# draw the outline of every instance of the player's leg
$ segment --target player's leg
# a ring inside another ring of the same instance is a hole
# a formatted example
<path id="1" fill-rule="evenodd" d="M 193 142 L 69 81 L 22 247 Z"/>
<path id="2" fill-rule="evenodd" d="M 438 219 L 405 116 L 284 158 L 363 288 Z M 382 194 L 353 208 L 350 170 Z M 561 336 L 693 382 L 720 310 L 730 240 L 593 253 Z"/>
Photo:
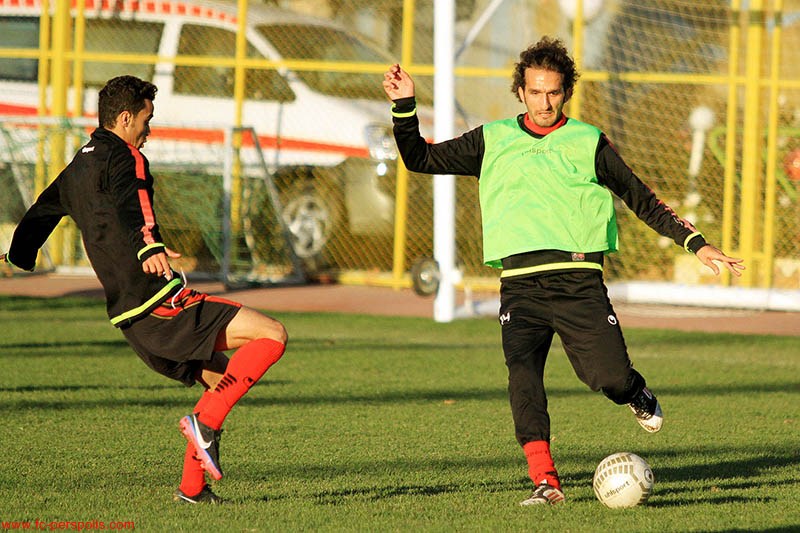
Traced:
<path id="1" fill-rule="evenodd" d="M 190 360 L 191 354 L 181 354 L 174 346 L 182 346 L 181 341 L 189 341 L 192 337 L 182 325 L 172 327 L 173 321 L 157 318 L 147 317 L 122 330 L 129 343 L 146 365 L 161 375 L 179 381 L 187 386 L 191 386 L 198 382 L 202 384 L 205 391 L 195 406 L 195 410 L 201 409 L 210 396 L 209 388 L 214 386 L 222 378 L 228 359 L 222 352 L 213 352 L 208 360 Z M 205 479 L 205 470 L 193 444 L 187 443 L 184 455 L 184 465 L 180 484 L 174 495 L 174 501 L 192 503 L 220 503 L 221 499 L 214 494 L 207 485 Z M 163 327 L 169 327 L 172 335 L 168 337 L 170 342 L 177 341 L 176 345 L 169 346 L 169 342 L 161 342 L 165 337 L 158 334 Z M 167 359 L 159 355 L 166 346 L 165 352 L 181 360 Z M 194 320 L 189 320 L 192 324 L 190 331 L 194 326 Z"/>
<path id="2" fill-rule="evenodd" d="M 269 339 L 285 345 L 288 338 L 286 330 L 282 323 L 255 310 L 243 306 L 236 315 L 218 335 L 215 350 L 225 350 L 239 348 L 254 340 L 261 339 Z"/>
<path id="3" fill-rule="evenodd" d="M 222 499 L 212 492 L 205 481 L 205 469 L 192 442 L 187 442 L 185 452 L 181 482 L 173 497 L 176 501 L 188 503 L 209 503 L 214 504 L 221 503 Z M 201 367 L 195 373 L 197 382 L 203 386 L 204 391 L 192 412 L 199 412 L 208 400 L 210 396 L 210 391 L 214 389 L 222 378 L 229 359 L 222 352 L 215 352 L 210 360 L 202 362 Z"/>
<path id="4" fill-rule="evenodd" d="M 146 364 L 159 373 L 190 386 L 199 381 L 207 389 L 191 414 L 180 421 L 181 429 L 207 472 L 215 479 L 220 479 L 222 474 L 219 464 L 219 443 L 220 429 L 203 424 L 197 418 L 197 412 L 208 412 L 213 419 L 215 413 L 223 418 L 230 406 L 215 393 L 225 387 L 229 360 L 221 351 L 230 347 L 239 347 L 239 374 L 249 387 L 248 380 L 256 381 L 270 365 L 280 358 L 286 338 L 284 328 L 278 322 L 248 310 L 243 313 L 240 304 L 189 290 L 184 290 L 145 317 L 124 328 L 125 337 Z M 207 490 L 204 475 L 196 469 L 195 455 L 189 449 L 185 455 L 184 496 L 183 501 L 210 501 L 215 503 L 219 499 Z M 247 357 L 247 347 L 274 341 L 280 346 L 277 350 L 267 350 L 267 360 L 258 352 L 255 357 Z M 255 378 L 249 371 L 242 372 L 243 361 L 249 360 L 257 366 Z M 226 329 L 232 324 L 231 339 L 225 335 Z M 202 486 L 201 494 L 191 494 L 198 486 Z M 216 403 L 222 407 L 211 408 Z"/>
<path id="5" fill-rule="evenodd" d="M 630 405 L 640 425 L 649 432 L 659 431 L 664 417 L 656 399 L 649 390 L 643 377 L 632 367 L 623 334 L 600 274 L 591 272 L 563 274 L 562 279 L 565 284 L 562 295 L 555 304 L 555 327 L 563 343 L 564 348 L 578 377 L 594 391 L 600 390 L 610 399 L 620 405 Z"/>
<path id="6" fill-rule="evenodd" d="M 280 322 L 249 308 L 243 307 L 218 335 L 215 346 L 216 350 L 236 349 L 229 362 L 222 378 L 212 390 L 210 399 L 199 413 L 199 417 L 202 422 L 216 430 L 220 428 L 225 418 L 235 404 L 263 375 L 268 369 L 282 357 L 287 340 L 286 330 Z"/>
<path id="7" fill-rule="evenodd" d="M 504 355 L 509 377 L 508 392 L 515 429 L 515 435 L 525 454 L 528 465 L 529 475 L 536 488 L 532 496 L 523 501 L 522 505 L 557 503 L 564 499 L 557 472 L 550 451 L 550 424 L 543 378 L 545 364 L 554 333 L 549 324 L 547 311 L 542 303 L 538 279 L 530 278 L 519 280 L 504 281 L 501 290 L 500 320 Z"/>
<path id="8" fill-rule="evenodd" d="M 249 308 L 243 307 L 217 335 L 215 346 L 216 350 L 236 349 L 221 378 L 214 388 L 208 394 L 208 399 L 201 407 L 181 420 L 181 427 L 184 434 L 195 447 L 204 467 L 214 479 L 221 479 L 222 473 L 219 463 L 218 439 L 223 422 L 234 406 L 264 374 L 268 369 L 282 357 L 287 339 L 286 330 L 280 322 Z"/>

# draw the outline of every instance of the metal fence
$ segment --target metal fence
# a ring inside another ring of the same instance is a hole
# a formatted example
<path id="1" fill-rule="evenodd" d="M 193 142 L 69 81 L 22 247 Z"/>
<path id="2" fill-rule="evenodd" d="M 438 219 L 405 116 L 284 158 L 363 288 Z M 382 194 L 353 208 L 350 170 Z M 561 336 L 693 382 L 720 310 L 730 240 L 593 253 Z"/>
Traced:
<path id="1" fill-rule="evenodd" d="M 169 245 L 187 255 L 186 268 L 222 275 L 226 246 L 231 246 L 232 269 L 268 281 L 285 268 L 285 234 L 275 229 L 282 219 L 291 234 L 292 245 L 308 273 L 353 282 L 408 286 L 408 269 L 419 258 L 432 255 L 432 177 L 407 173 L 398 163 L 392 140 L 389 105 L 381 88 L 382 73 L 392 62 L 401 62 L 417 80 L 421 121 L 428 136 L 432 132 L 433 0 L 274 2 L 255 4 L 193 0 L 116 1 L 112 0 L 0 0 L 0 113 L 6 115 L 0 133 L 0 188 L 8 199 L 0 210 L 0 245 L 30 200 L 71 156 L 72 140 L 55 146 L 37 127 L 22 128 L 19 116 L 93 117 L 98 89 L 115 74 L 135 74 L 159 86 L 152 136 L 145 150 L 160 181 L 156 207 Z M 723 281 L 744 286 L 800 288 L 800 56 L 800 1 L 714 0 L 457 0 L 456 5 L 456 93 L 459 131 L 524 111 L 510 90 L 511 69 L 520 51 L 546 33 L 564 39 L 583 73 L 566 113 L 603 128 L 635 172 L 683 216 L 695 222 L 711 241 L 749 262 L 743 279 Z M 620 203 L 621 253 L 610 256 L 606 276 L 612 280 L 673 280 L 694 285 L 710 279 L 689 255 L 652 232 Z M 475 178 L 457 179 L 456 233 L 458 261 L 468 286 L 495 286 L 498 274 L 481 264 L 480 216 Z M 280 202 L 271 204 L 259 169 L 242 156 L 233 160 L 228 221 L 220 207 L 225 139 L 219 124 L 253 127 L 253 137 L 231 136 L 229 143 L 240 155 L 258 144 Z M 56 264 L 80 263 L 81 253 L 63 253 L 64 243 L 48 253 Z M 223 221 L 231 227 L 230 240 L 223 243 Z M 280 262 L 266 250 L 282 249 Z"/>

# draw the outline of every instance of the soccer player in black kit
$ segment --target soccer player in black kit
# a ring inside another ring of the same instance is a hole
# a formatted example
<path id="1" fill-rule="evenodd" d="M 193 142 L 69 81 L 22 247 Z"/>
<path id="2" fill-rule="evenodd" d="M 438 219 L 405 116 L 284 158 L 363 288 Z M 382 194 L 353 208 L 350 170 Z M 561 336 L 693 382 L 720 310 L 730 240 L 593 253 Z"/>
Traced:
<path id="1" fill-rule="evenodd" d="M 526 107 L 526 112 L 514 117 L 487 123 L 453 139 L 431 145 L 420 135 L 413 80 L 398 64 L 385 73 L 383 87 L 392 102 L 395 140 L 406 167 L 413 171 L 434 174 L 455 174 L 479 177 L 484 259 L 487 265 L 502 269 L 500 319 L 504 355 L 508 371 L 508 389 L 516 437 L 525 454 L 534 491 L 521 505 L 555 504 L 565 500 L 550 449 L 550 421 L 544 384 L 544 368 L 553 337 L 557 333 L 577 376 L 594 391 L 602 391 L 612 402 L 630 407 L 640 425 L 651 434 L 660 430 L 664 418 L 659 402 L 646 385 L 644 377 L 634 369 L 603 280 L 604 254 L 617 250 L 617 231 L 612 193 L 618 195 L 649 227 L 673 240 L 718 274 L 718 261 L 738 276 L 742 260 L 729 257 L 707 242 L 701 233 L 667 206 L 631 171 L 598 128 L 565 116 L 561 110 L 571 96 L 578 75 L 573 61 L 560 41 L 546 37 L 522 52 L 514 71 L 512 91 Z"/>
<path id="2" fill-rule="evenodd" d="M 238 401 L 284 353 L 288 335 L 282 323 L 238 303 L 194 291 L 170 267 L 169 258 L 180 257 L 162 242 L 153 205 L 153 181 L 148 161 L 141 151 L 149 133 L 157 89 L 153 84 L 129 75 L 112 78 L 99 93 L 98 110 L 99 125 L 86 145 L 79 149 L 73 160 L 41 194 L 16 227 L 8 253 L 0 255 L 0 259 L 28 272 L 34 269 L 38 251 L 64 215 L 72 217 L 81 232 L 86 253 L 104 289 L 110 323 L 119 328 L 138 356 L 154 371 L 189 386 L 200 383 L 205 389 L 191 413 L 179 420 L 180 429 L 187 440 L 182 478 L 173 499 L 187 503 L 218 503 L 222 500 L 207 486 L 206 473 L 215 480 L 223 476 L 219 458 L 219 437 L 224 419 Z M 224 350 L 236 350 L 229 360 Z"/>

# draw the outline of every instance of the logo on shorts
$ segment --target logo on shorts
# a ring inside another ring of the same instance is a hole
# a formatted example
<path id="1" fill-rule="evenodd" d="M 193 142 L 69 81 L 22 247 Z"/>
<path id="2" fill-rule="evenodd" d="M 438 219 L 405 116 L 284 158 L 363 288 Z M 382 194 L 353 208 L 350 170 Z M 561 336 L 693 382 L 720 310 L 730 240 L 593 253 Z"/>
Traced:
<path id="1" fill-rule="evenodd" d="M 580 253 L 572 252 L 571 257 L 573 262 L 581 262 L 585 261 L 585 255 L 584 253 Z"/>
<path id="2" fill-rule="evenodd" d="M 511 318 L 510 312 L 506 312 L 508 313 L 502 314 L 499 317 L 499 321 L 501 325 L 504 325 L 510 322 L 510 318 Z"/>
<path id="3" fill-rule="evenodd" d="M 617 325 L 617 318 L 613 315 L 608 315 L 607 319 L 610 325 Z"/>

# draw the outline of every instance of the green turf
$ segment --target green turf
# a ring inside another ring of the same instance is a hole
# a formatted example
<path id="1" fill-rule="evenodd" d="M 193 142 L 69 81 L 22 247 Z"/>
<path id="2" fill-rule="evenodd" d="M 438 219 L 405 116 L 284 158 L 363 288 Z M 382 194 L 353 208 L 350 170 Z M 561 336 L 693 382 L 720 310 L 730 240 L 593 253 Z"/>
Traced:
<path id="1" fill-rule="evenodd" d="M 800 386 L 800 338 L 627 330 L 626 335 L 633 360 L 659 396 L 666 418 L 663 431 L 653 436 L 641 430 L 626 407 L 618 407 L 584 387 L 574 375 L 557 343 L 547 366 L 554 455 L 568 500 L 564 506 L 524 508 L 517 505 L 531 490 L 522 453 L 515 441 L 505 389 L 506 376 L 496 322 L 485 318 L 438 325 L 427 319 L 277 313 L 291 334 L 288 352 L 228 417 L 222 443 L 222 462 L 226 476 L 213 489 L 232 503 L 223 507 L 175 506 L 170 497 L 179 480 L 184 443 L 176 425 L 200 394 L 150 372 L 137 358 L 106 319 L 102 305 L 95 300 L 0 297 L 1 447 L 5 459 L 0 467 L 0 521 L 83 522 L 133 522 L 142 531 L 653 531 L 787 531 L 800 529 Z M 594 497 L 590 482 L 595 465 L 607 454 L 631 450 L 649 461 L 657 477 L 654 492 L 647 506 L 625 510 L 606 510 Z"/>

